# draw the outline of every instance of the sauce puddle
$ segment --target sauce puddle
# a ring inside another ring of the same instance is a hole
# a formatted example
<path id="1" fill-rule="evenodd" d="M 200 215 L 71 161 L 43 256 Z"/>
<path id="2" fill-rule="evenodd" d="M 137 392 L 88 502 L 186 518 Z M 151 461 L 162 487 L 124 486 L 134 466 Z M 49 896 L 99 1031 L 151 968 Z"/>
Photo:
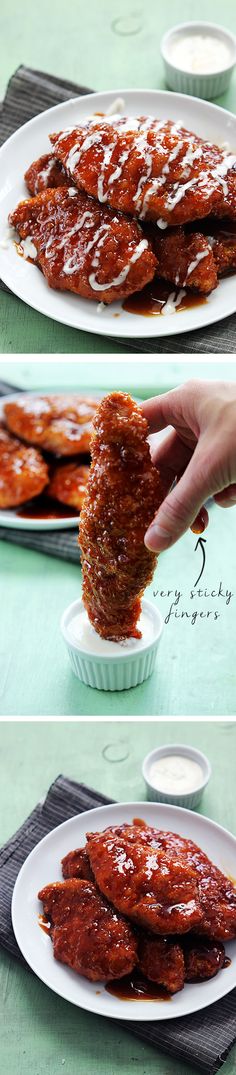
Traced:
<path id="1" fill-rule="evenodd" d="M 127 297 L 122 304 L 122 308 L 127 312 L 144 316 L 153 316 L 162 315 L 162 311 L 168 300 L 170 295 L 174 290 L 177 297 L 179 289 L 164 282 L 157 279 L 155 279 L 150 283 L 141 291 Z M 186 293 L 181 300 L 175 311 L 175 314 L 182 310 L 194 308 L 205 304 L 208 296 Z"/>
<path id="2" fill-rule="evenodd" d="M 121 979 L 112 981 L 105 986 L 105 990 L 110 994 L 115 996 L 122 1000 L 133 1001 L 148 1001 L 152 1000 L 159 1001 L 171 1001 L 171 995 L 162 987 L 153 982 L 147 980 L 137 972 L 133 972 L 132 974 Z"/>
<path id="3" fill-rule="evenodd" d="M 62 519 L 72 517 L 76 520 L 79 515 L 79 510 L 77 511 L 76 509 L 52 500 L 48 497 L 42 497 L 44 496 L 35 498 L 35 502 L 32 500 L 20 507 L 17 511 L 17 515 L 23 518 L 34 519 L 46 519 L 44 520 Z"/>

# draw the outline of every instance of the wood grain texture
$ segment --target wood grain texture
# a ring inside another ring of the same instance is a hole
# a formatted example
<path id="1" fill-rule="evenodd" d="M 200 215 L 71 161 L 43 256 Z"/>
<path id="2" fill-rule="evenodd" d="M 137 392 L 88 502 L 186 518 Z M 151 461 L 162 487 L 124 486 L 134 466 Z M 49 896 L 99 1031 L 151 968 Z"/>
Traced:
<path id="1" fill-rule="evenodd" d="M 98 90 L 123 88 L 154 88 L 165 89 L 160 44 L 163 33 L 175 23 L 193 19 L 196 15 L 191 0 L 172 0 L 171 6 L 158 4 L 153 0 L 140 0 L 137 10 L 127 4 L 127 0 L 86 0 L 71 0 L 68 20 L 64 0 L 58 0 L 56 24 L 53 5 L 49 5 L 47 0 L 41 0 L 39 17 L 37 6 L 26 0 L 19 5 L 16 0 L 2 0 L 1 13 L 1 35 L 2 49 L 0 79 L 0 92 L 4 95 L 7 83 L 14 70 L 22 63 L 91 86 Z M 58 324 L 32 310 L 19 300 L 2 292 L 1 302 L 0 352 L 5 353 L 117 353 L 126 354 L 130 348 L 123 342 L 116 342 Z M 206 9 L 205 0 L 198 1 L 197 17 L 220 23 L 234 30 L 234 0 L 225 0 L 223 7 L 220 0 L 208 0 Z M 234 111 L 236 95 L 236 71 L 230 89 L 216 102 Z"/>
<path id="2" fill-rule="evenodd" d="M 117 722 L 95 723 L 70 722 L 57 724 L 23 723 L 0 724 L 0 794 L 1 842 L 8 838 L 47 790 L 50 783 L 60 771 L 79 781 L 85 781 L 109 796 L 122 800 L 145 800 L 145 787 L 142 779 L 141 766 L 144 755 L 158 744 L 180 742 L 198 747 L 209 756 L 214 774 L 203 799 L 201 811 L 221 824 L 236 832 L 234 763 L 236 746 L 236 726 L 234 722 L 199 723 L 171 722 L 148 722 L 144 723 L 127 722 L 125 726 Z M 75 1008 L 53 994 L 31 974 L 1 951 L 0 962 L 0 1011 L 2 1015 L 1 1046 L 2 1070 L 11 1075 L 57 1075 L 61 1072 L 67 1075 L 141 1075 L 197 1075 L 197 1069 L 174 1060 L 133 1038 L 131 1034 L 111 1022 Z M 236 1075 L 236 1049 L 233 1049 L 224 1066 L 224 1075 Z"/>

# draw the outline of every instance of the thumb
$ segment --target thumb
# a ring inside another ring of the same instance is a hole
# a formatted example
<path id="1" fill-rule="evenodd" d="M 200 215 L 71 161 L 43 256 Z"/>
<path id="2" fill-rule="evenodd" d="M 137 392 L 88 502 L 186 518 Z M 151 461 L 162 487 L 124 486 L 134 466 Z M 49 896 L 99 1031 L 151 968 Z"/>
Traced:
<path id="1" fill-rule="evenodd" d="M 151 551 L 160 552 L 168 548 L 178 540 L 193 523 L 204 502 L 215 491 L 211 487 L 211 483 L 209 475 L 209 458 L 207 467 L 206 459 L 197 448 L 194 455 L 178 483 L 162 503 L 153 521 L 146 532 L 144 540 L 146 545 Z"/>

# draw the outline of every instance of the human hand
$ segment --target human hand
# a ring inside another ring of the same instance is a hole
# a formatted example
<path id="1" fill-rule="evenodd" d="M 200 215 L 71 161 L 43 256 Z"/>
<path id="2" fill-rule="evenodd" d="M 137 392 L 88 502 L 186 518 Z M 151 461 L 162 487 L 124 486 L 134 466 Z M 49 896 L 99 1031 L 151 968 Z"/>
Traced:
<path id="1" fill-rule="evenodd" d="M 205 526 L 208 521 L 208 515 L 203 506 L 206 500 L 213 496 L 217 504 L 223 507 L 236 505 L 236 383 L 190 381 L 185 384 L 165 394 L 147 400 L 142 406 L 142 412 L 148 421 L 149 433 L 157 432 L 170 425 L 174 427 L 162 443 L 153 450 L 152 457 L 155 465 L 165 469 L 170 475 L 170 480 L 178 482 L 163 502 L 145 535 L 145 543 L 150 550 L 159 552 L 168 548 L 176 542 L 192 524 L 202 509 Z"/>

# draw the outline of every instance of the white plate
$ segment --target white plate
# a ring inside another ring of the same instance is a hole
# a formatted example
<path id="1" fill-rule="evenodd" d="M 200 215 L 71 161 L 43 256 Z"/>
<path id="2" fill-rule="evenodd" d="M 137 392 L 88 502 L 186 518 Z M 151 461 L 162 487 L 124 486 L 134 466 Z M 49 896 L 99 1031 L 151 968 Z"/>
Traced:
<path id="1" fill-rule="evenodd" d="M 71 528 L 75 528 L 79 522 L 79 515 L 70 516 L 56 519 L 33 519 L 20 516 L 15 509 L 0 509 L 0 527 L 28 530 L 41 531 L 57 530 Z M 42 392 L 39 390 L 34 392 L 28 393 L 23 392 L 6 395 L 0 398 L 0 421 L 4 414 L 4 404 L 7 402 L 12 402 L 16 400 L 27 398 L 34 395 L 47 396 L 51 394 L 65 394 L 62 392 Z M 70 389 L 70 394 L 74 393 Z M 24 504 L 22 508 L 24 511 Z"/>
<path id="2" fill-rule="evenodd" d="M 74 848 L 84 845 L 87 831 L 100 831 L 108 826 L 131 822 L 135 816 L 139 816 L 152 826 L 176 832 L 196 842 L 218 867 L 231 876 L 236 877 L 236 839 L 227 831 L 205 817 L 178 807 L 142 802 L 107 806 L 92 810 L 72 818 L 55 829 L 42 840 L 30 854 L 20 871 L 14 889 L 12 903 L 12 923 L 17 942 L 24 957 L 37 976 L 55 992 L 67 1000 L 82 1008 L 108 1017 L 132 1020 L 150 1020 L 169 1019 L 195 1012 L 209 1005 L 228 993 L 236 984 L 236 942 L 227 943 L 226 951 L 232 962 L 228 968 L 223 970 L 212 980 L 198 984 L 186 984 L 181 992 L 172 997 L 171 1001 L 125 1001 L 108 994 L 103 984 L 88 981 L 54 959 L 51 940 L 39 926 L 38 914 L 42 912 L 42 905 L 37 899 L 37 893 L 46 883 L 61 880 L 60 860 L 65 854 Z"/>
<path id="3" fill-rule="evenodd" d="M 0 240 L 5 237 L 8 214 L 27 193 L 23 178 L 25 170 L 33 160 L 49 150 L 48 134 L 79 122 L 97 111 L 106 112 L 118 94 L 125 99 L 125 111 L 130 115 L 150 114 L 156 117 L 180 121 L 187 129 L 192 130 L 202 137 L 221 145 L 226 139 L 232 151 L 236 152 L 236 117 L 223 109 L 193 97 L 161 91 L 137 90 L 120 90 L 93 94 L 73 99 L 44 112 L 18 130 L 3 146 L 0 152 L 1 185 L 0 200 Z M 0 249 L 0 276 L 7 286 L 29 305 L 49 317 L 64 324 L 99 334 L 126 338 L 163 336 L 193 330 L 215 322 L 234 312 L 236 308 L 235 276 L 221 281 L 218 287 L 203 304 L 171 315 L 146 317 L 128 313 L 123 310 L 120 303 L 116 303 L 101 313 L 97 314 L 97 303 L 68 293 L 54 291 L 49 288 L 43 275 L 36 267 L 19 257 L 13 243 L 9 242 L 7 249 Z"/>

